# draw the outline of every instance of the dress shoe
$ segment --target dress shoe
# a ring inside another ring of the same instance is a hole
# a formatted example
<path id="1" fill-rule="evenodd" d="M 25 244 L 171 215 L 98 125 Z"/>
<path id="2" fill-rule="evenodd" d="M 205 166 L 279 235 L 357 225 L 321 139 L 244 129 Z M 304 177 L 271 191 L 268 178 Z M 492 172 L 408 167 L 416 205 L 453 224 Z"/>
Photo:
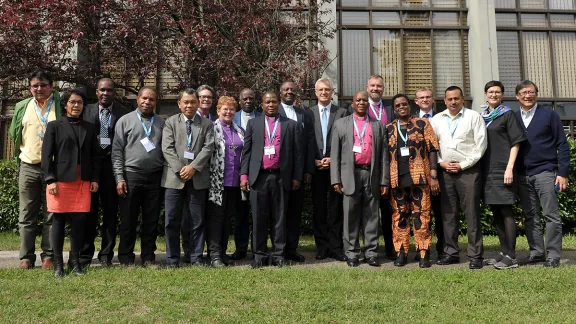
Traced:
<path id="1" fill-rule="evenodd" d="M 25 259 L 21 260 L 19 268 L 22 269 L 31 269 L 35 266 L 29 261 L 30 260 Z"/>
<path id="2" fill-rule="evenodd" d="M 400 267 L 405 266 L 407 263 L 407 254 L 402 251 L 404 250 L 401 250 L 393 264 L 395 265 L 393 266 Z"/>
<path id="3" fill-rule="evenodd" d="M 305 262 L 305 257 L 302 255 L 296 252 L 288 254 L 285 254 L 284 258 L 289 260 L 302 263 L 303 262 Z"/>
<path id="4" fill-rule="evenodd" d="M 458 257 L 444 256 L 444 257 L 438 260 L 437 263 L 439 265 L 445 265 L 458 264 L 460 261 Z"/>
<path id="5" fill-rule="evenodd" d="M 221 258 L 215 258 L 211 260 L 211 266 L 217 268 L 222 267 L 226 266 L 225 265 Z"/>
<path id="6" fill-rule="evenodd" d="M 355 258 L 348 258 L 346 262 L 349 267 L 358 267 L 360 264 L 359 259 Z"/>
<path id="7" fill-rule="evenodd" d="M 424 257 L 420 257 L 419 262 L 419 268 L 429 268 L 431 267 L 430 256 L 430 252 L 428 251 L 426 251 L 426 253 Z"/>
<path id="8" fill-rule="evenodd" d="M 380 266 L 380 261 L 379 263 L 378 257 L 374 256 L 368 259 L 367 264 L 371 266 L 378 267 Z"/>
<path id="9" fill-rule="evenodd" d="M 316 256 L 316 260 L 323 260 L 327 258 L 328 257 L 328 253 L 324 252 L 317 252 Z"/>
<path id="10" fill-rule="evenodd" d="M 233 254 L 229 257 L 233 260 L 241 260 L 247 257 L 247 252 L 236 250 L 238 251 L 233 252 Z"/>
<path id="11" fill-rule="evenodd" d="M 483 267 L 483 259 L 481 258 L 476 258 L 474 259 L 470 259 L 469 265 L 469 269 L 473 270 L 482 269 Z"/>
<path id="12" fill-rule="evenodd" d="M 277 260 L 273 260 L 271 264 L 273 266 L 277 266 L 275 267 L 281 268 L 286 265 L 284 261 L 285 260 L 279 259 Z"/>
<path id="13" fill-rule="evenodd" d="M 264 265 L 262 261 L 258 261 L 254 260 L 255 261 L 252 261 L 251 265 L 250 265 L 252 269 L 255 269 L 262 268 Z"/>
<path id="14" fill-rule="evenodd" d="M 101 267 L 105 268 L 106 267 L 110 267 L 112 266 L 112 262 L 110 261 L 106 258 L 102 258 L 98 260 L 100 261 L 99 262 L 101 266 Z"/>
<path id="15" fill-rule="evenodd" d="M 328 257 L 329 257 L 335 260 L 343 262 L 348 260 L 344 253 L 338 252 L 334 252 L 336 253 L 328 253 Z"/>
<path id="16" fill-rule="evenodd" d="M 48 270 L 53 269 L 53 260 L 50 258 L 45 258 L 42 262 L 42 269 L 44 270 Z"/>
<path id="17" fill-rule="evenodd" d="M 558 259 L 548 258 L 544 264 L 544 267 L 549 267 L 556 268 L 560 266 L 560 260 Z"/>
<path id="18" fill-rule="evenodd" d="M 518 262 L 521 265 L 527 265 L 541 263 L 546 261 L 543 255 L 538 256 L 532 255 L 529 256 L 523 259 Z"/>

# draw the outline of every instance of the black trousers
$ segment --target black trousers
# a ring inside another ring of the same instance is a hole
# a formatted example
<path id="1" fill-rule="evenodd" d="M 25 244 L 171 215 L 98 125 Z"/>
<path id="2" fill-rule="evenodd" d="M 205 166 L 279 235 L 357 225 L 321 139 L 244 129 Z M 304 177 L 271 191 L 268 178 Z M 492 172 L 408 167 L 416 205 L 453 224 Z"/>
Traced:
<path id="1" fill-rule="evenodd" d="M 97 229 L 99 221 L 99 209 L 101 206 L 102 212 L 102 240 L 100 250 L 98 254 L 98 259 L 105 261 L 111 262 L 114 255 L 114 249 L 116 241 L 118 222 L 118 197 L 116 189 L 116 184 L 112 168 L 112 164 L 109 156 L 102 159 L 99 187 L 98 192 L 92 193 L 91 204 L 91 209 L 86 222 L 80 257 L 80 261 L 83 265 L 90 264 L 94 255 L 95 249 L 95 239 L 97 236 Z"/>
<path id="2" fill-rule="evenodd" d="M 382 233 L 384 240 L 384 244 L 387 255 L 396 255 L 394 249 L 392 227 L 392 212 L 389 198 L 381 196 L 380 199 L 380 207 L 381 225 Z"/>
<path id="3" fill-rule="evenodd" d="M 234 224 L 234 239 L 237 252 L 247 252 L 248 248 L 249 241 L 250 235 L 250 223 L 251 219 L 250 210 L 250 205 L 249 201 L 241 201 L 238 206 L 239 206 L 239 210 L 235 213 Z"/>
<path id="4" fill-rule="evenodd" d="M 442 206 L 442 220 L 444 227 L 445 248 L 444 249 L 445 255 L 455 257 L 459 256 L 458 238 L 460 226 L 459 214 L 460 208 L 464 211 L 467 223 L 467 227 L 468 245 L 467 254 L 470 259 L 481 259 L 483 256 L 483 240 L 480 225 L 480 214 L 481 180 L 480 167 L 476 164 L 470 168 L 455 174 L 444 172 L 440 172 L 440 179 Z"/>
<path id="5" fill-rule="evenodd" d="M 71 225 L 70 238 L 70 246 L 69 265 L 73 259 L 79 261 L 79 257 L 82 246 L 86 220 L 88 216 L 88 213 L 54 213 L 53 218 L 51 236 L 51 242 L 56 260 L 62 260 L 65 234 L 65 226 L 68 218 L 70 221 Z"/>
<path id="6" fill-rule="evenodd" d="M 436 250 L 438 254 L 438 260 L 444 256 L 444 245 L 445 247 L 444 238 L 444 233 L 442 219 L 441 208 L 442 202 L 441 195 L 431 195 L 431 208 L 432 214 L 434 221 L 436 238 L 437 236 Z M 432 224 L 432 222 L 429 223 Z"/>
<path id="7" fill-rule="evenodd" d="M 250 193 L 250 201 L 252 210 L 253 226 L 253 252 L 255 261 L 265 261 L 268 257 L 267 240 L 269 232 L 272 245 L 271 255 L 274 260 L 283 260 L 286 241 L 286 205 L 291 192 L 284 189 L 281 181 L 280 172 L 275 172 L 271 173 L 263 170 L 261 170 L 257 180 L 251 188 Z"/>
<path id="8" fill-rule="evenodd" d="M 301 231 L 301 219 L 303 207 L 304 199 L 304 183 L 298 190 L 291 191 L 287 202 L 286 221 L 287 231 L 286 235 L 286 239 L 285 254 L 295 254 L 298 247 Z"/>
<path id="9" fill-rule="evenodd" d="M 138 217 L 141 211 L 142 216 L 141 227 L 141 262 L 154 261 L 155 257 L 157 230 L 161 201 L 161 192 L 160 183 L 162 170 L 151 173 L 145 173 L 125 172 L 125 178 L 128 190 L 125 198 L 119 198 L 120 214 L 121 223 L 119 228 L 120 238 L 118 250 L 118 258 L 121 264 L 133 264 L 135 260 L 134 247 L 136 242 L 137 234 Z"/>
<path id="10" fill-rule="evenodd" d="M 343 254 L 343 240 L 342 236 L 343 230 L 343 196 L 335 192 L 331 184 L 330 175 L 330 170 L 317 170 L 312 180 L 311 186 L 312 190 L 313 210 L 313 229 L 316 248 L 319 253 L 332 253 Z"/>
<path id="11" fill-rule="evenodd" d="M 222 194 L 222 205 L 217 205 L 216 203 L 209 201 L 208 204 L 206 216 L 206 221 L 208 244 L 208 249 L 212 259 L 223 256 L 226 252 L 228 244 L 228 239 L 230 234 L 231 220 L 236 215 L 241 212 L 242 206 L 240 187 L 224 187 L 224 190 Z"/>

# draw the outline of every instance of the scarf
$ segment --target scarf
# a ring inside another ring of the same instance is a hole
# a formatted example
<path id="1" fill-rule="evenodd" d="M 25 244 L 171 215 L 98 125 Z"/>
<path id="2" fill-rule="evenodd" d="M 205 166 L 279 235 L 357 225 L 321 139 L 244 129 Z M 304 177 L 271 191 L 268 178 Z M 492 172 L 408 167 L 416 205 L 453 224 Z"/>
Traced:
<path id="1" fill-rule="evenodd" d="M 508 106 L 500 105 L 496 108 L 490 112 L 489 107 L 488 105 L 482 105 L 482 116 L 485 122 L 487 127 L 497 118 L 501 116 L 506 112 L 510 110 L 511 110 Z"/>

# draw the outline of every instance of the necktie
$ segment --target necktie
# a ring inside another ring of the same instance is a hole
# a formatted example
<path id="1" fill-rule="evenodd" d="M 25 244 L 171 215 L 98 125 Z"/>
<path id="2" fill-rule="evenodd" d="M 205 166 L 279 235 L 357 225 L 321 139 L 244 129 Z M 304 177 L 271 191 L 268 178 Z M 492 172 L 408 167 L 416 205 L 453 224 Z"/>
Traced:
<path id="1" fill-rule="evenodd" d="M 431 115 L 427 113 L 423 115 L 423 118 L 425 118 L 429 119 L 431 116 Z"/>
<path id="2" fill-rule="evenodd" d="M 100 131 L 100 138 L 109 138 L 109 132 L 108 134 L 109 128 L 109 121 L 110 111 L 108 108 L 104 108 L 101 110 L 100 117 L 100 126 L 101 124 Z M 110 145 L 106 144 L 100 144 L 101 148 L 104 149 L 108 147 Z"/>
<path id="3" fill-rule="evenodd" d="M 192 132 L 192 119 L 188 119 L 186 122 L 187 127 L 186 128 L 187 132 L 187 136 L 189 136 Z"/>
<path id="4" fill-rule="evenodd" d="M 321 123 L 323 139 L 323 154 L 326 154 L 326 149 L 327 143 L 326 145 L 327 140 L 328 124 L 328 118 L 327 107 L 324 107 L 322 110 Z"/>

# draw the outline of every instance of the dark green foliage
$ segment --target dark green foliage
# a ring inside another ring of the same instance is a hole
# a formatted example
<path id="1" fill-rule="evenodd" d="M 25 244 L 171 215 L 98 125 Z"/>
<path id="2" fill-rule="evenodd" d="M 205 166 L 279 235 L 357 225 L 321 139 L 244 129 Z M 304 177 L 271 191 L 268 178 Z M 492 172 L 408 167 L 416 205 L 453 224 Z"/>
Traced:
<path id="1" fill-rule="evenodd" d="M 18 221 L 18 179 L 17 164 L 15 160 L 0 160 L 0 232 L 17 231 Z"/>

